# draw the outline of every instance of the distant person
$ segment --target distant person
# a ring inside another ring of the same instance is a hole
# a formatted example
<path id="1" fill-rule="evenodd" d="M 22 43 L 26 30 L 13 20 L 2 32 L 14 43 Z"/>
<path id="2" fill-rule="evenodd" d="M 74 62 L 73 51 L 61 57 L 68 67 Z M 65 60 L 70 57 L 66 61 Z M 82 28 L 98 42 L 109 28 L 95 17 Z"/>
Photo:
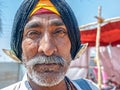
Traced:
<path id="1" fill-rule="evenodd" d="M 11 86 L 7 87 L 1 90 L 99 90 L 97 86 L 93 83 L 90 81 L 85 79 L 81 79 L 74 81 L 72 81 L 66 76 L 65 75 L 68 69 L 70 63 L 72 59 L 74 59 L 77 54 L 81 48 L 82 46 L 80 40 L 80 33 L 76 19 L 73 12 L 69 6 L 65 1 L 66 0 L 24 0 L 17 12 L 14 20 L 12 33 L 11 44 L 11 48 L 15 54 L 17 58 L 19 58 L 27 69 L 25 76 L 27 78 L 23 78 L 23 80 Z"/>

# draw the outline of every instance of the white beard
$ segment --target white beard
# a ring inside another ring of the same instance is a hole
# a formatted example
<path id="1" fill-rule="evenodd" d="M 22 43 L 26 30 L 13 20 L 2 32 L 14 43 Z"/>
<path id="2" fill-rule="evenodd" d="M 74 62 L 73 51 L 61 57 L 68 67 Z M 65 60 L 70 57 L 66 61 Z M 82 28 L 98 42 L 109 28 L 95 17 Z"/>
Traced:
<path id="1" fill-rule="evenodd" d="M 39 61 L 39 56 L 36 57 L 30 60 L 27 60 L 29 61 L 25 63 L 27 70 L 28 75 L 32 81 L 36 83 L 36 84 L 40 86 L 46 86 L 46 87 L 50 86 L 48 87 L 53 86 L 59 84 L 64 78 L 67 70 L 69 66 L 69 61 L 68 63 L 65 59 L 64 62 L 64 66 L 61 66 L 60 70 L 58 72 L 54 72 L 54 71 L 50 73 L 48 72 L 49 73 L 43 72 L 41 74 L 41 72 L 34 70 L 33 66 L 34 68 L 35 63 L 36 65 Z M 32 65 L 33 63 L 34 65 Z"/>
<path id="2" fill-rule="evenodd" d="M 42 86 L 50 86 L 48 87 L 53 86 L 58 84 L 64 79 L 65 73 L 63 72 L 64 73 L 59 73 L 55 75 L 55 74 L 50 75 L 50 76 L 43 73 L 44 74 L 40 73 L 39 73 L 33 70 L 31 75 L 28 71 L 28 75 L 33 81 L 34 82 L 39 85 Z M 51 78 L 51 76 L 52 76 L 52 77 Z"/>

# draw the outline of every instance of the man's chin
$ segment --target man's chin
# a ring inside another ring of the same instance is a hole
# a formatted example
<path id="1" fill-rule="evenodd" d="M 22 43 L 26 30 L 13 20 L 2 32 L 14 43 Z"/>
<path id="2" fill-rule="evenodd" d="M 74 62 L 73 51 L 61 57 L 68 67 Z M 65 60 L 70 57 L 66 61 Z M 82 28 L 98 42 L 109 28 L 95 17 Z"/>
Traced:
<path id="1" fill-rule="evenodd" d="M 32 72 L 31 76 L 29 73 L 28 75 L 34 83 L 35 83 L 40 86 L 44 86 L 47 87 L 50 86 L 48 87 L 53 86 L 58 84 L 64 79 L 65 73 L 61 73 L 51 72 L 46 72 L 42 73 L 36 72 Z"/>

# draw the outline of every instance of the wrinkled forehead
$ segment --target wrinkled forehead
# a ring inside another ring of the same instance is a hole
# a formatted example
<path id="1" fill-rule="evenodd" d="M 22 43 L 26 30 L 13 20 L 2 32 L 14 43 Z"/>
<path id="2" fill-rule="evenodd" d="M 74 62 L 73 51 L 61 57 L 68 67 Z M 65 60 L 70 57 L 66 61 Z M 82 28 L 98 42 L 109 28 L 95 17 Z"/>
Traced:
<path id="1" fill-rule="evenodd" d="M 45 14 L 41 14 L 33 15 L 33 16 L 29 18 L 29 20 L 33 20 L 34 18 L 34 20 L 38 19 L 42 19 L 53 20 L 51 19 L 61 20 L 62 21 L 61 17 L 59 15 L 52 13 L 54 14 L 50 14 L 46 13 Z"/>
<path id="2" fill-rule="evenodd" d="M 26 23 L 25 28 L 26 29 L 29 27 L 35 27 L 40 26 L 44 24 L 44 25 L 57 26 L 65 26 L 64 22 L 63 21 L 59 15 L 55 14 L 39 14 L 37 15 L 33 15 L 31 18 L 30 16 L 30 20 Z"/>

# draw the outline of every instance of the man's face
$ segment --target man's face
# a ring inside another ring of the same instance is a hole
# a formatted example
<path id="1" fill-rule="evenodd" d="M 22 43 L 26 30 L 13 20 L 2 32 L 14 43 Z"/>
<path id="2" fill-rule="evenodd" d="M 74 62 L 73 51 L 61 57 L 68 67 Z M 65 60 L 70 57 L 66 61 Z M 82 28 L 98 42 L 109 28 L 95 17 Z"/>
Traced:
<path id="1" fill-rule="evenodd" d="M 61 19 L 58 15 L 54 14 L 43 14 L 39 15 L 36 15 L 32 16 L 26 25 L 24 29 L 23 39 L 22 44 L 23 57 L 23 61 L 26 67 L 28 72 L 28 76 L 37 84 L 43 86 L 52 86 L 57 84 L 64 79 L 65 74 L 67 70 L 71 60 L 71 53 L 70 55 L 71 44 L 68 35 L 66 27 Z"/>

